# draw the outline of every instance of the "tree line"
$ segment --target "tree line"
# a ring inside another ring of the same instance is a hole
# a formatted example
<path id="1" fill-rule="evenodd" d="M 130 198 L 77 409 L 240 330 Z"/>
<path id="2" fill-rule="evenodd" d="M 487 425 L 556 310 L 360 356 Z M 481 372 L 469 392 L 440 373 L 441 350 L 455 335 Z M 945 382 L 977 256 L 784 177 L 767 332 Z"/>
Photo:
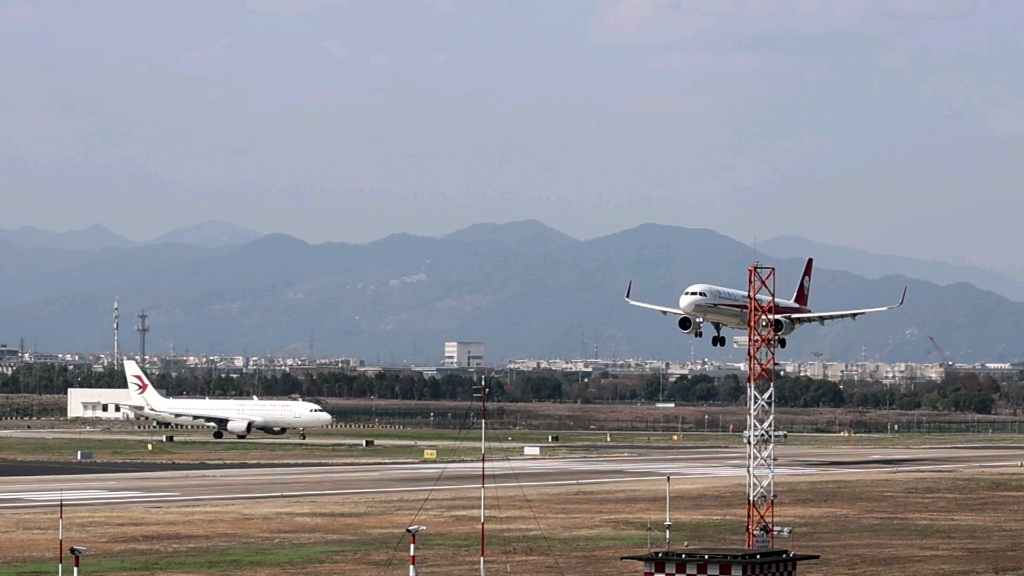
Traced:
<path id="1" fill-rule="evenodd" d="M 474 396 L 474 379 L 456 374 L 428 378 L 416 371 L 387 371 L 375 373 L 334 372 L 225 375 L 204 371 L 175 374 L 166 372 L 153 375 L 153 385 L 172 396 L 225 397 L 271 396 L 329 397 L 367 399 L 432 400 L 468 401 Z M 944 380 L 897 387 L 877 383 L 839 383 L 802 377 L 780 376 L 776 383 L 776 405 L 780 407 L 813 407 L 951 411 L 987 414 L 999 411 L 1016 413 L 1024 408 L 1024 381 L 1003 383 L 969 372 L 961 374 L 948 374 Z M 486 376 L 489 400 L 516 402 L 560 402 L 659 401 L 698 404 L 744 404 L 747 385 L 733 374 L 717 380 L 707 375 L 680 376 L 671 380 L 660 373 L 628 378 L 600 372 L 584 379 L 583 374 L 540 371 L 503 377 Z M 0 394 L 65 394 L 68 388 L 117 388 L 125 386 L 123 373 L 115 370 L 99 371 L 72 371 L 59 365 L 30 364 L 17 367 L 9 374 L 0 374 Z"/>

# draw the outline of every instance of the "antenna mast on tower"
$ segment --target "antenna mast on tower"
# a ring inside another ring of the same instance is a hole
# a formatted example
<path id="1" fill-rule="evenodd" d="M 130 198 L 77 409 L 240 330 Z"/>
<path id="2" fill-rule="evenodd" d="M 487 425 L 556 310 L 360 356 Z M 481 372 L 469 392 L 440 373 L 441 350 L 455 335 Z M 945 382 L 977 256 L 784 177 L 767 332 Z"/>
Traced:
<path id="1" fill-rule="evenodd" d="M 143 309 L 137 316 L 140 320 L 140 324 L 135 329 L 140 335 L 140 362 L 144 367 L 146 363 L 146 349 L 145 345 L 146 339 L 146 334 L 151 328 L 145 323 L 148 316 Z"/>

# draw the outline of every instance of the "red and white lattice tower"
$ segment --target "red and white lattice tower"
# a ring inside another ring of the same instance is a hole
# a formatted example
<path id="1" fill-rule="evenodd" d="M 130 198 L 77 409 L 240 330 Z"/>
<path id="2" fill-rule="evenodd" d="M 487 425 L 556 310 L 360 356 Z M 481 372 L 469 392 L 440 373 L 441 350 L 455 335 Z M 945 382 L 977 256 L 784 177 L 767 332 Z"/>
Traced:
<path id="1" fill-rule="evenodd" d="M 747 515 L 746 548 L 774 548 L 774 468 L 775 452 L 774 439 L 775 421 L 774 417 L 775 397 L 775 355 L 776 339 L 773 329 L 775 317 L 775 269 L 756 264 L 748 269 L 748 379 L 747 394 L 748 406 L 746 440 L 747 448 Z"/>

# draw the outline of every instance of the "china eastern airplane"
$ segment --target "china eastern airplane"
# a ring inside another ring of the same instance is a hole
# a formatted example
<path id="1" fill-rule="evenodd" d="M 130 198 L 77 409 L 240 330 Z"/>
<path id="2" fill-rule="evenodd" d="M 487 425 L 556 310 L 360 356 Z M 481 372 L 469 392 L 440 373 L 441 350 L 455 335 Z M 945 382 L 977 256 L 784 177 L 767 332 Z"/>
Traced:
<path id="1" fill-rule="evenodd" d="M 685 289 L 678 302 L 678 307 L 667 307 L 631 300 L 631 280 L 624 297 L 629 304 L 658 311 L 665 315 L 678 315 L 677 326 L 682 332 L 699 338 L 703 337 L 703 324 L 708 323 L 716 330 L 716 336 L 711 337 L 712 346 L 726 346 L 726 338 L 720 334 L 723 328 L 748 330 L 748 293 L 706 284 L 696 284 Z M 889 310 L 902 306 L 906 295 L 905 287 L 898 304 L 883 307 L 853 310 L 817 313 L 808 308 L 813 258 L 808 258 L 802 276 L 792 300 L 774 299 L 774 330 L 779 348 L 786 348 L 786 337 L 799 327 L 809 323 L 818 323 L 823 325 L 826 320 L 855 319 L 864 314 Z M 766 305 L 771 303 L 767 297 L 759 297 L 759 301 Z"/>
<path id="2" fill-rule="evenodd" d="M 125 359 L 124 366 L 131 402 L 120 404 L 134 413 L 165 424 L 203 425 L 214 428 L 213 438 L 222 439 L 225 431 L 243 439 L 255 429 L 273 435 L 284 435 L 288 428 L 299 428 L 299 439 L 306 439 L 305 428 L 324 426 L 332 422 L 332 417 L 316 404 L 302 401 L 261 401 L 254 396 L 252 400 L 214 399 L 185 399 L 165 398 L 157 392 L 135 361 Z"/>

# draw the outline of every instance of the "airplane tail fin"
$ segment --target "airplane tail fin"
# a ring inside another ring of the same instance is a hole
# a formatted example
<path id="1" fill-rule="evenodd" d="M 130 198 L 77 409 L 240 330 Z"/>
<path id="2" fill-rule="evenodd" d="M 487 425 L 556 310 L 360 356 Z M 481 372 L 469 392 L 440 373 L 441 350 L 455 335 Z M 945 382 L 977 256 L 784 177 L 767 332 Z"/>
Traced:
<path id="1" fill-rule="evenodd" d="M 810 291 L 811 278 L 813 265 L 813 258 L 808 258 L 802 275 L 794 296 L 793 300 L 798 306 L 807 307 Z"/>
<path id="2" fill-rule="evenodd" d="M 151 383 L 136 362 L 132 360 L 125 360 L 124 364 L 126 379 L 130 397 L 134 401 L 142 400 L 145 404 L 154 407 L 162 403 L 163 398 Z"/>

